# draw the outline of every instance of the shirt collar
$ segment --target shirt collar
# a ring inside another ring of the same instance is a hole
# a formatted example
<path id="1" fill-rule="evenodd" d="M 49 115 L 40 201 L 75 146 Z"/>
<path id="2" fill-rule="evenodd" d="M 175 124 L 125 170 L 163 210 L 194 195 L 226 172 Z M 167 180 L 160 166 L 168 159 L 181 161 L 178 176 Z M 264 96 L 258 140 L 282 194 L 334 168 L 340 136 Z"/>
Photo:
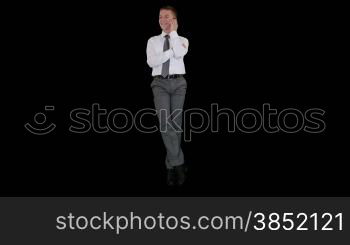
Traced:
<path id="1" fill-rule="evenodd" d="M 169 35 L 171 33 L 168 34 L 163 31 L 162 30 L 161 37 L 163 37 L 164 39 L 165 35 Z"/>

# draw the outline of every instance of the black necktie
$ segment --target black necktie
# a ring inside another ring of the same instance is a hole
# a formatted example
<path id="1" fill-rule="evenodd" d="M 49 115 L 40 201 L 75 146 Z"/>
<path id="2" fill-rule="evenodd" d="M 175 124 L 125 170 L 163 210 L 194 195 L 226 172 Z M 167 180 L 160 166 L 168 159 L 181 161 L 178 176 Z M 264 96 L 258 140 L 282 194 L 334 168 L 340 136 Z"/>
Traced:
<path id="1" fill-rule="evenodd" d="M 163 77 L 165 77 L 169 74 L 169 70 L 170 60 L 169 58 L 164 64 L 163 62 L 162 69 L 162 73 L 161 73 Z M 164 42 L 163 51 L 167 51 L 170 47 L 169 40 L 169 35 L 165 35 L 165 40 Z"/>

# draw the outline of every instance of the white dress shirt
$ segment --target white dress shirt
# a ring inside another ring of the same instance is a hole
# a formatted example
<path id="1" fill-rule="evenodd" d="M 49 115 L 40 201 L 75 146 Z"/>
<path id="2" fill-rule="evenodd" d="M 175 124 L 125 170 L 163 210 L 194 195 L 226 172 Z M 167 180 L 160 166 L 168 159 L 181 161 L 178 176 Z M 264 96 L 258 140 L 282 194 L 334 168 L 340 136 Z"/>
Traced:
<path id="1" fill-rule="evenodd" d="M 151 37 L 148 41 L 146 50 L 147 56 L 147 63 L 152 69 L 152 76 L 161 75 L 162 69 L 162 64 L 170 59 L 169 71 L 169 75 L 178 74 L 185 74 L 185 67 L 183 59 L 186 54 L 188 50 L 189 43 L 187 39 L 178 35 L 176 31 L 173 31 L 169 33 L 170 38 L 169 39 L 170 49 L 163 51 L 163 48 L 165 40 L 165 35 L 167 35 L 164 31 L 160 35 Z"/>

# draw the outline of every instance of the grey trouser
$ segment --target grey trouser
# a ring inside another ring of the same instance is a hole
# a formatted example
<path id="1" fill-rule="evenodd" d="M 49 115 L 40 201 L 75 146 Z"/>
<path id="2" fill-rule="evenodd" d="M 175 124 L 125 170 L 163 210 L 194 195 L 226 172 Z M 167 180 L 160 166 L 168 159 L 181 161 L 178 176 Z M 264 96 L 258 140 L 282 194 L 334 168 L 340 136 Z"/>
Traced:
<path id="1" fill-rule="evenodd" d="M 182 111 L 186 93 L 187 83 L 184 77 L 180 77 L 175 79 L 169 79 L 155 78 L 151 84 L 151 87 L 153 92 L 155 107 L 159 119 L 161 136 L 167 152 L 165 162 L 167 169 L 184 164 L 184 156 L 181 148 L 182 122 Z"/>

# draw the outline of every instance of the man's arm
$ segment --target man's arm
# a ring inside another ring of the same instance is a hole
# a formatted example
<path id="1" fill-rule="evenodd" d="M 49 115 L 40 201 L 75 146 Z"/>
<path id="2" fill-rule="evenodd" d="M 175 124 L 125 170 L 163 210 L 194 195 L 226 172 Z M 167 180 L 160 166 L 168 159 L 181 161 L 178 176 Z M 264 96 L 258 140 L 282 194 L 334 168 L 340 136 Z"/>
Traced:
<path id="1" fill-rule="evenodd" d="M 183 41 L 178 35 L 176 31 L 172 31 L 170 34 L 170 41 L 172 49 L 174 52 L 174 54 L 175 58 L 179 58 L 184 57 L 187 53 L 189 44 L 187 39 L 185 37 Z"/>
<path id="2" fill-rule="evenodd" d="M 163 52 L 156 52 L 155 48 L 153 44 L 152 39 L 149 39 L 147 45 L 146 51 L 147 55 L 147 64 L 152 68 L 161 65 L 172 57 L 174 56 L 174 51 L 171 49 L 168 50 Z"/>
<path id="3" fill-rule="evenodd" d="M 171 30 L 172 30 L 169 35 L 170 35 L 170 45 L 174 52 L 174 54 L 175 58 L 179 58 L 183 57 L 187 54 L 189 43 L 187 39 L 185 37 L 183 40 L 179 37 L 177 32 L 178 26 L 177 19 L 173 19 L 171 23 Z"/>

